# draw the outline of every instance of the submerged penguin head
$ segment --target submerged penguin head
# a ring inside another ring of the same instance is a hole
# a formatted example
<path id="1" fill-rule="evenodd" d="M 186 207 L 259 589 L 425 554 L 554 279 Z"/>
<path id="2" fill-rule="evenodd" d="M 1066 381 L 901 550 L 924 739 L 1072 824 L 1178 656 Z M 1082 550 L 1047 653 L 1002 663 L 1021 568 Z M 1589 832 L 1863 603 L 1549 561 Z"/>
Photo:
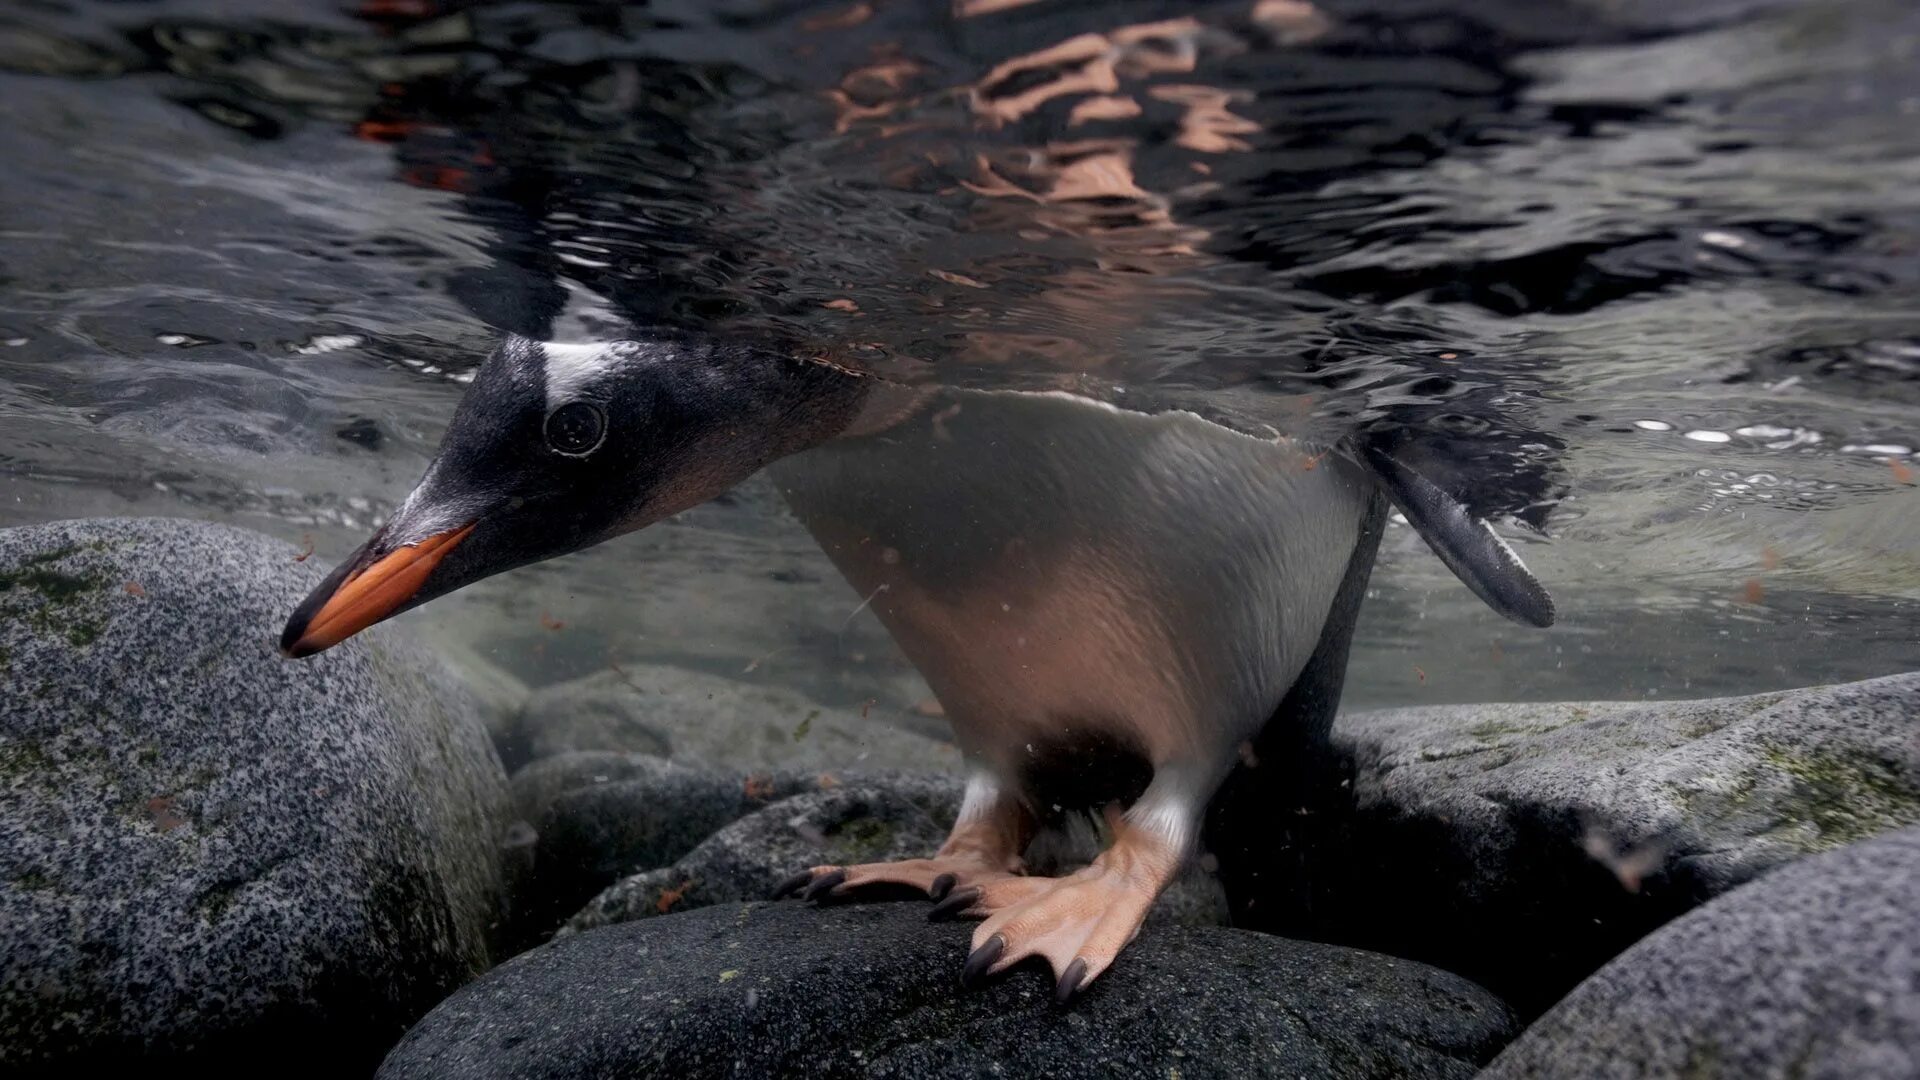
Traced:
<path id="1" fill-rule="evenodd" d="M 858 402 L 857 380 L 835 370 L 760 349 L 634 341 L 575 344 L 540 343 L 510 335 L 479 369 L 423 478 L 389 521 L 322 583 L 295 611 L 282 635 L 281 649 L 295 658 L 323 651 L 374 623 L 492 574 L 585 548 L 711 499 L 775 459 L 826 439 L 845 427 Z"/>

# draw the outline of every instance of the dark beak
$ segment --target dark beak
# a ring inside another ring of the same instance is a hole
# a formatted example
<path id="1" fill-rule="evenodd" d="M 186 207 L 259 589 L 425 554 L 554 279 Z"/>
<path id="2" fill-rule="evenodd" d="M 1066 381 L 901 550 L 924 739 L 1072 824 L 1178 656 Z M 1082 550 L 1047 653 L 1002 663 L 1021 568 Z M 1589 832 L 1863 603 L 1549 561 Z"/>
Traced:
<path id="1" fill-rule="evenodd" d="M 380 539 L 377 535 L 339 567 L 299 605 L 287 624 L 280 641 L 281 651 L 290 658 L 314 655 L 395 614 L 412 600 L 444 557 L 473 531 L 476 523 L 471 523 L 432 535 L 412 545 L 400 547 L 378 558 L 371 557 Z"/>

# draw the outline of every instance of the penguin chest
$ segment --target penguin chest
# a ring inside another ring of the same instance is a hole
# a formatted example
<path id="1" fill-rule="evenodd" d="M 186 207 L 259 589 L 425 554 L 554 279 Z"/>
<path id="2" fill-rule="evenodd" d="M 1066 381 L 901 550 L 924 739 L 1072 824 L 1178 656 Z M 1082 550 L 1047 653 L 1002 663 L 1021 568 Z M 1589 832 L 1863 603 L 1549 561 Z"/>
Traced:
<path id="1" fill-rule="evenodd" d="M 1182 722 L 1199 708 L 1175 655 L 1180 646 L 1133 567 L 1123 568 L 1110 552 L 1079 546 L 1044 551 L 1015 537 L 994 553 L 977 557 L 975 572 L 962 584 L 931 571 L 915 550 L 870 539 L 844 521 L 815 520 L 814 535 L 852 585 L 871 598 L 870 605 L 940 698 L 964 750 L 1011 769 L 1065 747 L 1106 748 L 1155 761 L 1178 754 Z"/>
<path id="2" fill-rule="evenodd" d="M 962 395 L 933 414 L 937 423 L 832 445 L 784 463 L 776 476 L 794 509 L 850 583 L 862 593 L 943 702 L 964 751 L 1010 777 L 1042 770 L 1052 761 L 1215 762 L 1261 726 L 1311 653 L 1351 552 L 1372 487 L 1351 468 L 1311 460 L 1189 417 L 1144 416 L 1049 396 Z"/>

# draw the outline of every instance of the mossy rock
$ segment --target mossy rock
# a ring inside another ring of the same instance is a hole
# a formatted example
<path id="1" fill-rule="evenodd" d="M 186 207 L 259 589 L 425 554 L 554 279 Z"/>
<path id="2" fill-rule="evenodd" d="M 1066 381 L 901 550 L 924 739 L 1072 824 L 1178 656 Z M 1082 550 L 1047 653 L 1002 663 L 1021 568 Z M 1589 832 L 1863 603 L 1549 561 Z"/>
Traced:
<path id="1" fill-rule="evenodd" d="M 1262 925 L 1399 952 L 1471 974 L 1529 1013 L 1543 1009 L 1607 960 L 1668 920 L 1785 864 L 1920 822 L 1920 672 L 1849 684 L 1698 701 L 1530 703 L 1407 708 L 1341 716 L 1332 737 L 1353 768 L 1348 788 L 1306 817 L 1276 824 L 1276 844 L 1300 854 L 1297 872 L 1280 876 Z"/>
<path id="2" fill-rule="evenodd" d="M 389 628 L 305 663 L 283 659 L 274 645 L 281 622 L 323 573 L 288 544 L 247 530 L 190 521 L 106 519 L 0 530 L 0 895 L 0 1074 L 30 1075 L 124 1065 L 209 1072 L 254 1071 L 263 1055 L 300 1046 L 304 1067 L 342 1075 L 365 1070 L 413 1018 L 488 963 L 502 899 L 497 837 L 505 804 L 505 778 L 471 704 L 430 659 Z"/>

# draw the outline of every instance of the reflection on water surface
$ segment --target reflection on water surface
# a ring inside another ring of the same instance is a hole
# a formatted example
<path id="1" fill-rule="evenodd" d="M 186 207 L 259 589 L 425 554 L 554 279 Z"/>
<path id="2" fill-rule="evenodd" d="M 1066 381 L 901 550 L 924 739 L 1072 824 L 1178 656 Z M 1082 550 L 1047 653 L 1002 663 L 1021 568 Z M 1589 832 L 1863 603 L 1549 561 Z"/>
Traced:
<path id="1" fill-rule="evenodd" d="M 405 495 L 496 327 L 569 341 L 611 336 L 633 322 L 773 342 L 896 379 L 988 389 L 1063 389 L 1140 411 L 1182 407 L 1243 431 L 1331 437 L 1359 428 L 1416 433 L 1556 592 L 1563 622 L 1552 634 L 1516 633 L 1460 588 L 1401 521 L 1391 522 L 1358 634 L 1350 703 L 1696 695 L 1864 676 L 1909 666 L 1916 560 L 1916 269 L 1914 15 L 1905 4 L 1319 4 L 1273 1 L 1181 7 L 1041 3 L 603 6 L 368 3 L 353 11 L 199 3 L 19 7 L 4 17 L 6 275 L 0 288 L 0 468 L 8 523 L 88 513 L 157 512 L 235 519 L 341 555 Z M 420 616 L 542 682 L 649 659 L 798 685 L 835 702 L 923 696 L 877 625 L 760 482 L 638 537 L 489 584 Z"/>

